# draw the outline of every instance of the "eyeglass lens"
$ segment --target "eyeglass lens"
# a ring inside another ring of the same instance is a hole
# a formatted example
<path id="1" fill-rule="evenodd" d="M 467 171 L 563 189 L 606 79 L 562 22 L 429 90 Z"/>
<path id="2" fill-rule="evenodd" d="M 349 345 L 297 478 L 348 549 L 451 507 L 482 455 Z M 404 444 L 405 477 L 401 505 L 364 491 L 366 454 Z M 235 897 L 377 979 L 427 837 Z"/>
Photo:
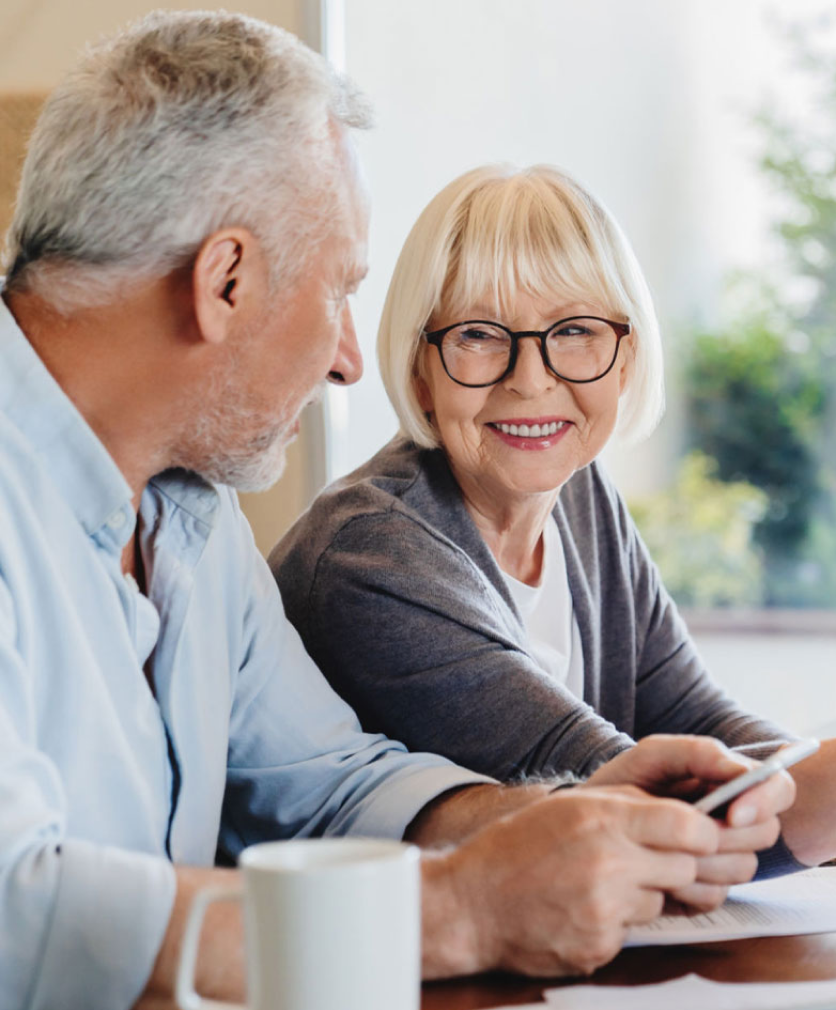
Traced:
<path id="1" fill-rule="evenodd" d="M 583 317 L 558 322 L 548 332 L 545 342 L 547 363 L 553 371 L 570 380 L 579 381 L 590 381 L 604 374 L 611 366 L 617 350 L 618 338 L 612 327 L 603 320 Z M 500 326 L 487 323 L 465 322 L 449 331 L 443 338 L 440 348 L 446 369 L 455 380 L 468 385 L 482 385 L 498 381 L 508 369 L 513 347 L 513 340 L 510 334 Z"/>

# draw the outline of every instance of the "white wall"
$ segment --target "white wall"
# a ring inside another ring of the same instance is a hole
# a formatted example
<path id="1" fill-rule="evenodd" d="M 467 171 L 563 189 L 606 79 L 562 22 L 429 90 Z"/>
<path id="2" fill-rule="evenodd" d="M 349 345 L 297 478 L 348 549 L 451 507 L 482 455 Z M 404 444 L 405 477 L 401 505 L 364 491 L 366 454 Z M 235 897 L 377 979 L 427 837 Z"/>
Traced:
<path id="1" fill-rule="evenodd" d="M 819 632 L 768 634 L 697 631 L 694 636 L 697 647 L 707 667 L 728 693 L 747 710 L 769 719 L 789 731 L 801 736 L 831 737 L 836 735 L 836 685 L 833 674 L 836 667 L 836 635 Z"/>
<path id="2" fill-rule="evenodd" d="M 205 0 L 82 0 L 3 0 L 0 10 L 0 87 L 22 89 L 52 87 L 75 60 L 84 45 L 155 9 L 223 9 L 250 14 L 300 34 L 306 31 L 305 0 L 248 0 L 241 2 L 210 3 Z"/>
<path id="3" fill-rule="evenodd" d="M 769 11 L 778 22 L 826 7 L 825 0 L 544 0 L 423 0 L 419 5 L 381 0 L 345 0 L 345 67 L 376 103 L 378 127 L 360 140 L 374 199 L 370 275 L 357 300 L 356 316 L 368 369 L 359 387 L 331 395 L 334 474 L 345 472 L 368 456 L 396 427 L 374 364 L 375 331 L 390 272 L 408 228 L 430 197 L 456 174 L 485 161 L 554 162 L 573 172 L 610 206 L 630 236 L 651 283 L 669 342 L 687 322 L 715 317 L 722 278 L 727 267 L 757 264 L 768 249 L 769 194 L 753 169 L 758 145 L 746 122 L 770 94 L 787 100 L 785 31 L 770 28 Z M 647 446 L 609 461 L 627 491 L 660 484 L 676 440 L 676 396 L 672 396 L 668 422 Z"/>

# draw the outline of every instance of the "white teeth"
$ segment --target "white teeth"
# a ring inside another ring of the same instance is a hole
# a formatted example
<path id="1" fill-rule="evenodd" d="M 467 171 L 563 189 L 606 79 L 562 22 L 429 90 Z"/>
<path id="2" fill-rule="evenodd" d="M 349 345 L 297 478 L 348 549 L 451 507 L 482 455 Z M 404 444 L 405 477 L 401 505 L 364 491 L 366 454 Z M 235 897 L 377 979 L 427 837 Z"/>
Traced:
<path id="1" fill-rule="evenodd" d="M 504 433 L 514 436 L 537 438 L 545 437 L 554 434 L 565 426 L 567 422 L 562 421 L 539 424 L 535 424 L 530 426 L 525 424 L 518 425 L 501 423 L 493 425 Z"/>

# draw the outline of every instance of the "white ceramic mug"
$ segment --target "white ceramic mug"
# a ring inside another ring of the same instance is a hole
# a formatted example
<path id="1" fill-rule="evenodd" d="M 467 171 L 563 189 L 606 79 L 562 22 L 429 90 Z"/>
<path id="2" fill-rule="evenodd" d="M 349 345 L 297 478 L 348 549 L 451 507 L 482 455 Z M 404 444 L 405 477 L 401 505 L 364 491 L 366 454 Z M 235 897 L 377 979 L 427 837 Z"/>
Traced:
<path id="1" fill-rule="evenodd" d="M 197 893 L 184 934 L 175 994 L 181 1010 L 246 1010 L 241 1006 L 201 998 L 194 989 L 194 973 L 202 924 L 207 907 L 214 901 L 243 899 L 249 1010 L 418 1010 L 420 1001 L 420 883 L 419 852 L 413 845 L 389 840 L 339 838 L 263 843 L 246 849 L 238 860 L 244 883 L 240 889 L 206 888 Z"/>

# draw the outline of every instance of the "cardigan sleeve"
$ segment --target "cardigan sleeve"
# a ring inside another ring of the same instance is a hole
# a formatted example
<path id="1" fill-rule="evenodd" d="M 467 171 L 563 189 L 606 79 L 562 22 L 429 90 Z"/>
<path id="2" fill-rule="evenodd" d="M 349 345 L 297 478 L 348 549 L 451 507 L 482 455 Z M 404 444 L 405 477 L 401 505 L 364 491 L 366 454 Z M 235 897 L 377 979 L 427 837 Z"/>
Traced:
<path id="1" fill-rule="evenodd" d="M 546 776 L 570 770 L 585 775 L 630 745 L 631 740 L 545 674 L 517 644 L 519 633 L 508 623 L 512 616 L 487 578 L 462 549 L 404 513 L 394 510 L 355 516 L 342 526 L 315 559 L 302 558 L 311 547 L 304 536 L 272 560 L 289 617 L 298 627 L 309 652 L 340 694 L 353 705 L 367 731 L 383 731 L 413 748 L 437 752 L 469 768 L 506 780 L 531 775 Z"/>
<path id="2" fill-rule="evenodd" d="M 608 496 L 613 511 L 614 535 L 621 545 L 623 568 L 630 580 L 629 599 L 622 601 L 621 624 L 629 622 L 634 626 L 635 670 L 635 723 L 633 733 L 636 739 L 652 733 L 700 734 L 715 737 L 731 747 L 738 747 L 755 757 L 763 757 L 792 736 L 770 722 L 746 711 L 727 695 L 711 677 L 675 604 L 665 588 L 658 571 L 620 495 L 610 486 Z"/>

